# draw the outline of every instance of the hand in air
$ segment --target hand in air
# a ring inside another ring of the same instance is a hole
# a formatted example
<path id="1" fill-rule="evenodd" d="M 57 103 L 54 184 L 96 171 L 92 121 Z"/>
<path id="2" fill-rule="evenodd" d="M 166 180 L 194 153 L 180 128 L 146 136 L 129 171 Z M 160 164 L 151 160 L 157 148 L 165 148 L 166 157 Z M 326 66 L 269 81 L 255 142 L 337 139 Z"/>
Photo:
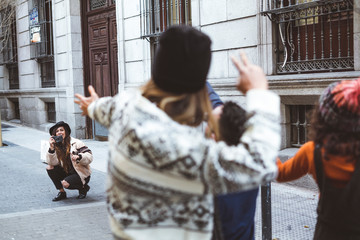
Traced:
<path id="1" fill-rule="evenodd" d="M 73 101 L 79 105 L 81 110 L 82 110 L 82 115 L 88 115 L 88 113 L 87 109 L 90 104 L 98 99 L 99 99 L 99 97 L 97 93 L 96 93 L 94 88 L 90 85 L 88 88 L 90 95 L 90 97 L 86 97 L 80 94 L 75 94 L 75 97 L 79 99 L 77 100 Z"/>
<path id="2" fill-rule="evenodd" d="M 231 57 L 232 61 L 239 72 L 240 75 L 238 79 L 237 86 L 236 84 L 237 89 L 246 94 L 247 91 L 253 89 L 268 89 L 268 83 L 262 68 L 249 62 L 247 57 L 245 53 L 241 51 L 240 54 L 240 60 L 234 57 Z"/>

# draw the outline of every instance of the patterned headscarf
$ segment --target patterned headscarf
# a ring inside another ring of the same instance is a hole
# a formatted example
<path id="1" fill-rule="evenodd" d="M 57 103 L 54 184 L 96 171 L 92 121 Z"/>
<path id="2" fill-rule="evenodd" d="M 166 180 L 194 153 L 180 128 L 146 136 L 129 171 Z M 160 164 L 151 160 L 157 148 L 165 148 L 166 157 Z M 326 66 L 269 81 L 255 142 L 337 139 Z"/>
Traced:
<path id="1" fill-rule="evenodd" d="M 339 130 L 347 132 L 360 132 L 360 78 L 356 80 L 345 80 L 338 82 L 332 84 L 327 87 L 321 96 L 319 102 L 319 107 L 320 113 L 322 117 L 326 124 Z"/>

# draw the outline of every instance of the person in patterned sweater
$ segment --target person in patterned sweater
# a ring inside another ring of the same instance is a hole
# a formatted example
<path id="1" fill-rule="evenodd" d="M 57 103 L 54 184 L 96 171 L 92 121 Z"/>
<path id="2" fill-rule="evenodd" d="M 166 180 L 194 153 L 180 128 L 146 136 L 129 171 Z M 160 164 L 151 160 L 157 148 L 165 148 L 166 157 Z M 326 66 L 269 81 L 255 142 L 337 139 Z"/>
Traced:
<path id="1" fill-rule="evenodd" d="M 329 85 L 322 94 L 316 107 L 311 119 L 310 138 L 312 140 L 304 144 L 295 155 L 295 156 L 283 163 L 279 160 L 277 162 L 279 170 L 277 181 L 281 182 L 292 181 L 310 173 L 317 183 L 320 190 L 320 196 L 317 211 L 318 215 L 316 227 L 314 235 L 314 239 L 319 240 L 339 240 L 360 239 L 360 138 L 360 78 L 356 80 L 346 80 Z"/>
<path id="2" fill-rule="evenodd" d="M 139 89 L 124 91 L 113 97 L 99 98 L 93 87 L 89 86 L 90 97 L 85 97 L 76 93 L 77 101 L 84 114 L 99 122 L 109 129 L 109 151 L 107 201 L 111 228 L 115 239 L 155 239 L 160 240 L 211 239 L 213 224 L 213 195 L 257 188 L 260 183 L 270 181 L 277 176 L 277 168 L 275 162 L 280 143 L 279 106 L 279 97 L 268 90 L 267 80 L 261 68 L 249 63 L 245 55 L 241 54 L 241 61 L 233 58 L 234 63 L 240 74 L 236 87 L 246 95 L 248 110 L 253 116 L 248 120 L 246 129 L 238 145 L 230 147 L 224 143 L 205 138 L 204 134 L 193 126 L 199 126 L 205 119 L 216 130 L 216 122 L 211 115 L 212 110 L 206 87 L 206 80 L 211 58 L 211 40 L 207 35 L 189 26 L 180 25 L 168 28 L 161 36 L 152 67 L 152 78 Z"/>

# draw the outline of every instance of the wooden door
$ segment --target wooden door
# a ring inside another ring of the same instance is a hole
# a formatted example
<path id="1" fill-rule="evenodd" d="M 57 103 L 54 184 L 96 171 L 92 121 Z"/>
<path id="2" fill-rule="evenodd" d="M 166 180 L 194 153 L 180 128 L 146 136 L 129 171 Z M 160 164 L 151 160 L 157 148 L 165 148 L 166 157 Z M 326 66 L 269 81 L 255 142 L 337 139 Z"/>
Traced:
<path id="1" fill-rule="evenodd" d="M 84 64 L 85 88 L 86 94 L 88 85 L 93 85 L 100 97 L 107 96 L 114 96 L 118 91 L 118 76 L 117 43 L 116 18 L 115 5 L 115 1 L 111 0 L 89 0 L 85 1 L 82 1 L 82 20 L 83 28 Z M 87 137 L 107 138 L 107 130 L 97 123 L 92 123 L 89 119 L 87 122 Z"/>

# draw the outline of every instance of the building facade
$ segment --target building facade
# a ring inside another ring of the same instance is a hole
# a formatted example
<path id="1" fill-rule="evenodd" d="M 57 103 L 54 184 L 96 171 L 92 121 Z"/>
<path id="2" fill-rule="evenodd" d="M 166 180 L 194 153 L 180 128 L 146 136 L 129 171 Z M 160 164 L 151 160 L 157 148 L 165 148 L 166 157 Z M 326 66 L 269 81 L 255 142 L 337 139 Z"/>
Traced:
<path id="1" fill-rule="evenodd" d="M 251 61 L 263 67 L 265 72 L 268 77 L 270 89 L 279 94 L 281 99 L 282 148 L 299 147 L 307 140 L 307 132 L 309 125 L 307 114 L 313 107 L 319 96 L 325 87 L 332 82 L 344 79 L 360 78 L 360 0 L 354 0 L 225 0 L 221 1 L 211 0 L 158 0 L 154 1 L 146 0 L 135 1 L 129 0 L 117 1 L 118 38 L 119 50 L 120 90 L 137 86 L 150 77 L 151 65 L 151 60 L 157 41 L 158 36 L 168 25 L 180 23 L 189 24 L 208 34 L 212 40 L 212 60 L 208 79 L 223 100 L 234 100 L 244 104 L 243 96 L 234 87 L 238 74 L 230 59 L 231 56 L 236 56 L 241 48 L 246 53 Z"/>
<path id="2" fill-rule="evenodd" d="M 238 74 L 229 57 L 236 55 L 240 49 L 245 51 L 251 61 L 263 67 L 268 77 L 270 89 L 279 94 L 281 98 L 282 148 L 297 147 L 306 141 L 308 124 L 306 113 L 311 109 L 324 88 L 332 82 L 344 79 L 352 79 L 360 77 L 360 0 L 354 0 L 212 0 L 29 0 L 18 0 L 15 25 L 11 28 L 13 41 L 7 41 L 9 52 L 3 51 L 0 68 L 0 107 L 2 119 L 7 120 L 17 119 L 22 124 L 42 130 L 46 130 L 56 121 L 63 120 L 68 122 L 74 131 L 76 137 L 104 137 L 107 133 L 101 127 L 82 116 L 79 109 L 74 103 L 74 93 L 85 93 L 86 87 L 91 83 L 102 96 L 113 95 L 120 91 L 139 86 L 151 77 L 151 61 L 157 45 L 158 37 L 168 26 L 175 24 L 189 24 L 208 34 L 212 40 L 212 61 L 208 79 L 223 100 L 234 100 L 244 104 L 243 97 L 234 87 Z"/>

